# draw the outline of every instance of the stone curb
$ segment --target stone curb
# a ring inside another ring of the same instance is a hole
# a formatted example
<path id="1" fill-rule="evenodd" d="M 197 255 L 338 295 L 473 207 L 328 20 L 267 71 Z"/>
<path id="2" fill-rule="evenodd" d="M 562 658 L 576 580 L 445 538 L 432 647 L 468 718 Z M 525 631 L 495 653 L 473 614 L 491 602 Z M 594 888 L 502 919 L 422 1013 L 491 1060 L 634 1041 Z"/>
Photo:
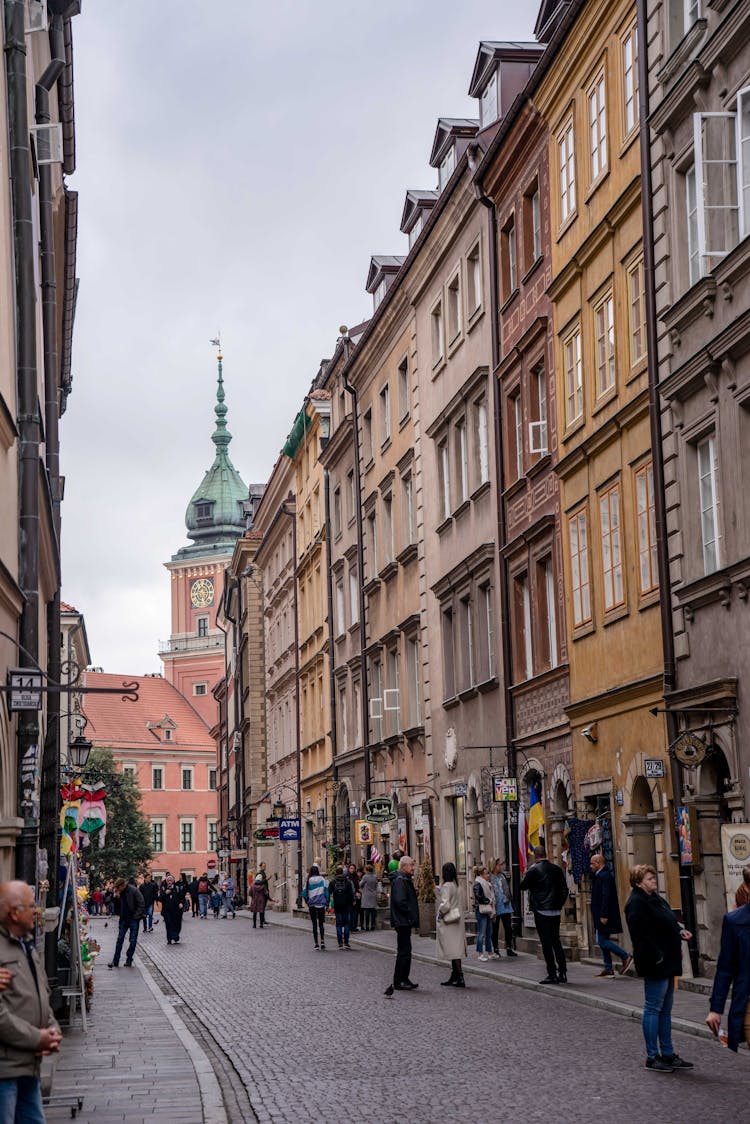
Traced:
<path id="1" fill-rule="evenodd" d="M 548 986 L 526 978 L 480 968 L 469 962 L 464 962 L 463 973 L 493 981 L 508 984 L 584 1005 L 640 1021 L 642 1017 L 642 1008 L 601 996 L 595 996 L 575 989 L 575 984 Z M 674 1016 L 672 1020 L 672 1029 L 695 1036 L 713 1040 L 714 1036 L 707 1026 Z M 358 946 L 390 955 L 394 955 L 394 946 L 359 940 L 355 935 L 349 939 Z M 296 920 L 290 921 L 281 914 L 273 913 L 274 924 L 293 929 L 302 929 L 303 925 Z M 448 966 L 448 963 L 416 951 L 412 954 L 414 960 L 427 964 Z"/>
<path id="2" fill-rule="evenodd" d="M 219 1082 L 214 1072 L 209 1059 L 195 1038 L 163 994 L 150 972 L 144 967 L 141 956 L 134 963 L 140 972 L 144 981 L 156 1000 L 161 1010 L 170 1023 L 189 1056 L 194 1069 L 200 1090 L 204 1124 L 228 1124 Z M 150 956 L 146 954 L 151 962 Z"/>

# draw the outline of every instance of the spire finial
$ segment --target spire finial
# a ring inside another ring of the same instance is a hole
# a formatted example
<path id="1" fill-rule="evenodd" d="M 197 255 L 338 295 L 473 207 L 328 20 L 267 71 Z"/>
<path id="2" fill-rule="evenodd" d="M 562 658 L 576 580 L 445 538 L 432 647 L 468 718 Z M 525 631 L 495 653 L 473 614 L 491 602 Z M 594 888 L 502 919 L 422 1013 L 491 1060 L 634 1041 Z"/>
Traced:
<path id="1" fill-rule="evenodd" d="M 212 439 L 217 448 L 218 453 L 225 452 L 232 439 L 232 435 L 228 430 L 226 424 L 226 417 L 228 409 L 225 403 L 225 395 L 223 381 L 223 370 L 222 363 L 223 357 L 221 348 L 220 333 L 217 332 L 217 336 L 210 341 L 211 345 L 217 348 L 217 364 L 218 370 L 217 403 L 215 407 L 216 423 L 216 429 L 212 435 Z"/>

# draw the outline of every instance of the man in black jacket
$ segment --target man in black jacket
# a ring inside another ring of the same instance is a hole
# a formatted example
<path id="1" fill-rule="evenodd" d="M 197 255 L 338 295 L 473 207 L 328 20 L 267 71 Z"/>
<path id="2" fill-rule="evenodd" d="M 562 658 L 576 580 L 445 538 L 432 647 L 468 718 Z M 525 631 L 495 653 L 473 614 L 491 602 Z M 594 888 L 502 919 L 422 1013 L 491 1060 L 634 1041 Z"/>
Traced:
<path id="1" fill-rule="evenodd" d="M 118 968 L 121 953 L 125 938 L 129 932 L 129 943 L 126 955 L 125 966 L 131 967 L 137 943 L 140 923 L 145 913 L 145 906 L 142 894 L 131 877 L 127 883 L 124 878 L 117 879 L 114 889 L 120 905 L 118 936 L 113 959 L 108 965 L 109 968 Z"/>
<path id="2" fill-rule="evenodd" d="M 139 889 L 144 901 L 143 932 L 153 932 L 153 921 L 154 907 L 158 894 L 158 888 L 153 881 L 151 874 L 147 872 L 144 877 Z"/>
<path id="3" fill-rule="evenodd" d="M 335 878 L 329 882 L 329 899 L 335 914 L 337 937 L 339 949 L 350 949 L 349 943 L 351 914 L 355 899 L 354 887 L 343 865 L 338 865 L 336 869 Z"/>
<path id="4" fill-rule="evenodd" d="M 413 881 L 415 860 L 405 854 L 399 861 L 398 870 L 391 879 L 390 902 L 390 921 L 397 934 L 397 949 L 393 983 L 386 989 L 385 994 L 390 997 L 395 990 L 413 990 L 419 986 L 409 979 L 411 963 L 411 930 L 419 928 L 419 913 L 417 896 Z"/>
<path id="5" fill-rule="evenodd" d="M 520 889 L 529 891 L 530 903 L 547 968 L 547 976 L 539 982 L 546 984 L 567 984 L 567 971 L 564 951 L 559 937 L 562 908 L 569 895 L 564 873 L 561 868 L 547 859 L 545 846 L 539 845 L 533 849 L 535 862 L 530 866 L 520 884 Z"/>
<path id="6" fill-rule="evenodd" d="M 590 863 L 592 879 L 591 904 L 591 913 L 597 941 L 603 955 L 604 967 L 598 976 L 606 978 L 614 978 L 612 952 L 622 959 L 621 974 L 626 973 L 634 958 L 611 939 L 613 934 L 618 934 L 623 932 L 614 877 L 601 853 L 592 855 Z"/>

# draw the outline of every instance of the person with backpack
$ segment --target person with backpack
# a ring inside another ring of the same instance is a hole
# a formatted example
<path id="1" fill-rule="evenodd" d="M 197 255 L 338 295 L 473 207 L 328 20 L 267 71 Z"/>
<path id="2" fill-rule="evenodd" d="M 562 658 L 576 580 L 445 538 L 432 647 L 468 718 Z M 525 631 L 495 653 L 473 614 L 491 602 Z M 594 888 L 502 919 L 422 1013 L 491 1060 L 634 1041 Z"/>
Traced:
<path id="1" fill-rule="evenodd" d="M 207 910 L 211 889 L 207 873 L 208 872 L 204 872 L 197 881 L 197 890 L 198 914 L 199 918 L 204 919 L 207 917 Z"/>
<path id="2" fill-rule="evenodd" d="M 115 894 L 119 899 L 120 908 L 118 934 L 115 950 L 112 961 L 108 964 L 108 968 L 118 968 L 125 937 L 129 934 L 129 942 L 126 954 L 125 967 L 132 967 L 133 958 L 136 949 L 140 925 L 146 911 L 143 896 L 135 884 L 135 880 L 131 877 L 127 882 L 124 878 L 118 878 L 114 888 Z"/>
<path id="3" fill-rule="evenodd" d="M 144 900 L 145 910 L 143 917 L 143 932 L 153 932 L 153 921 L 154 909 L 158 894 L 158 887 L 153 881 L 151 873 L 147 872 L 144 876 L 143 880 L 139 888 Z"/>
<path id="4" fill-rule="evenodd" d="M 235 885 L 232 876 L 228 875 L 221 884 L 221 890 L 223 897 L 224 912 L 221 916 L 225 919 L 229 918 L 227 913 L 231 911 L 232 919 L 236 918 L 234 902 Z"/>
<path id="5" fill-rule="evenodd" d="M 196 877 L 192 877 L 188 883 L 188 892 L 190 900 L 191 910 L 192 917 L 196 918 L 199 917 L 198 881 L 200 880 Z"/>
<path id="6" fill-rule="evenodd" d="M 302 891 L 302 898 L 307 904 L 312 924 L 315 949 L 325 950 L 324 935 L 325 913 L 329 903 L 329 892 L 325 878 L 321 874 L 317 864 L 312 864 L 306 883 Z"/>
<path id="7" fill-rule="evenodd" d="M 547 968 L 547 976 L 539 982 L 546 984 L 567 984 L 567 969 L 564 951 L 560 939 L 560 928 L 562 908 L 568 896 L 568 888 L 562 868 L 547 859 L 546 850 L 542 844 L 533 848 L 534 863 L 529 867 L 520 884 L 520 889 L 529 891 L 530 903 Z"/>
<path id="8" fill-rule="evenodd" d="M 329 900 L 335 913 L 338 947 L 347 949 L 351 948 L 349 943 L 351 916 L 355 901 L 355 890 L 350 878 L 342 865 L 337 865 L 334 879 L 329 883 Z"/>

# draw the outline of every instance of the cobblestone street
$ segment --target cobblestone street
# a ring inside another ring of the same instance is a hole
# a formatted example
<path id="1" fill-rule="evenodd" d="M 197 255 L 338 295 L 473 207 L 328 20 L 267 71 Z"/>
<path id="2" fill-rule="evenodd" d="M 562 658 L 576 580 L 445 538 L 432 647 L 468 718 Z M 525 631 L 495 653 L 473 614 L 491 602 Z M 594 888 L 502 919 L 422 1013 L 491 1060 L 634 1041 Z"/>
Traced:
<path id="1" fill-rule="evenodd" d="M 106 1104 L 101 1101 L 102 1070 L 80 1075 L 81 1088 L 92 1082 L 81 1119 L 94 1121 L 201 1119 L 196 1077 L 185 1069 L 187 1056 L 153 993 L 158 987 L 163 1005 L 184 1025 L 194 1045 L 189 1056 L 211 1072 L 200 1079 L 205 1121 L 375 1120 L 387 1124 L 425 1124 L 437 1120 L 602 1121 L 655 1119 L 685 1123 L 745 1116 L 750 1079 L 747 1053 L 735 1056 L 708 1039 L 677 1032 L 675 1048 L 697 1065 L 694 1073 L 659 1075 L 645 1072 L 640 1025 L 634 1019 L 565 999 L 560 988 L 549 994 L 469 974 L 465 992 L 441 988 L 445 967 L 415 961 L 412 974 L 420 990 L 387 998 L 382 994 L 392 974 L 393 957 L 359 943 L 351 952 L 337 950 L 334 933 L 329 951 L 315 952 L 308 930 L 273 923 L 265 930 L 254 930 L 246 915 L 235 920 L 186 920 L 180 945 L 167 947 L 161 925 L 140 941 L 137 957 L 152 985 L 150 990 L 141 973 L 97 967 L 97 988 L 94 1033 L 99 1042 L 110 1017 L 116 1022 L 128 1012 L 128 1032 L 122 1036 L 123 1058 L 114 1058 Z M 639 981 L 595 981 L 599 993 L 611 997 L 618 984 L 636 1004 Z M 682 995 L 683 1015 L 696 1021 L 707 1008 L 704 997 Z M 152 1044 L 152 1079 L 138 1078 L 138 1058 Z M 531 981 L 541 977 L 541 964 L 526 956 L 519 970 Z M 102 1065 L 91 1049 L 77 1061 L 83 1069 Z M 113 931 L 95 924 L 106 954 Z M 134 1102 L 128 1104 L 128 1082 L 141 1084 Z M 210 1100 L 218 1085 L 224 1097 L 224 1110 Z M 392 934 L 376 933 L 379 945 L 392 945 Z M 580 966 L 580 978 L 593 979 L 596 970 Z M 70 1078 L 73 1058 L 68 1053 L 64 1065 Z M 164 1038 L 153 1038 L 162 1017 Z M 130 1070 L 123 1081 L 117 1070 L 123 1064 Z M 59 1108 L 49 1120 L 66 1118 Z"/>

